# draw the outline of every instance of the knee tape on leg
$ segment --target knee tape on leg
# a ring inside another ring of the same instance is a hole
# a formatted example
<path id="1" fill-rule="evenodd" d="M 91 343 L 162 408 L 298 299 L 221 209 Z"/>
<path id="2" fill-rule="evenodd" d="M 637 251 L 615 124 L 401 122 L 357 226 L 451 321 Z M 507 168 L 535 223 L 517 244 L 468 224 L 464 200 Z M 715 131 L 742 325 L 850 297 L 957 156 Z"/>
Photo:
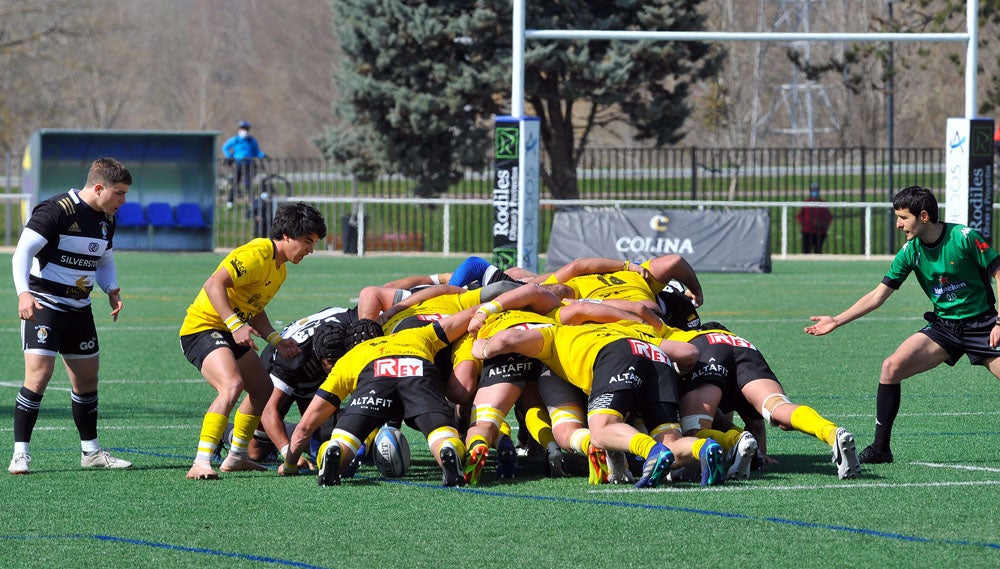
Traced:
<path id="1" fill-rule="evenodd" d="M 713 416 L 702 414 L 695 414 L 682 417 L 680 425 L 682 433 L 686 433 L 690 431 L 696 431 L 711 428 L 713 424 Z"/>
<path id="2" fill-rule="evenodd" d="M 488 423 L 499 429 L 503 417 L 500 410 L 488 404 L 484 404 L 482 405 L 476 405 L 472 411 L 471 422 L 473 424 L 480 422 Z"/>
<path id="3" fill-rule="evenodd" d="M 460 439 L 457 429 L 446 425 L 433 430 L 427 437 L 428 446 L 432 448 L 439 441 L 450 439 Z"/>
<path id="4" fill-rule="evenodd" d="M 569 422 L 582 424 L 586 424 L 583 411 L 581 408 L 574 406 L 568 406 L 564 407 L 554 407 L 550 413 L 553 427 Z"/>
<path id="5" fill-rule="evenodd" d="M 333 433 L 332 433 L 329 441 L 337 443 L 344 449 L 348 449 L 352 451 L 352 454 L 357 454 L 359 448 L 362 443 L 362 441 L 355 436 L 348 432 L 340 429 L 334 429 Z"/>
<path id="6" fill-rule="evenodd" d="M 768 423 L 774 424 L 771 419 L 771 415 L 775 409 L 784 404 L 791 404 L 791 402 L 785 394 L 772 394 L 765 398 L 762 404 L 761 414 Z"/>
<path id="7" fill-rule="evenodd" d="M 663 423 L 654 428 L 649 434 L 649 436 L 654 437 L 672 431 L 680 431 L 681 425 L 677 423 Z"/>

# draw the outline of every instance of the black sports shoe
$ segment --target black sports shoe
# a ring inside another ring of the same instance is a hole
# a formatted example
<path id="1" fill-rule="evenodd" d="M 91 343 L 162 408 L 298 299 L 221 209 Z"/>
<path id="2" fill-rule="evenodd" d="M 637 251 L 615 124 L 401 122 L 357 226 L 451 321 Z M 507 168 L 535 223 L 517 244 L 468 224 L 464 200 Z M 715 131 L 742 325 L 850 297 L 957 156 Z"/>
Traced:
<path id="1" fill-rule="evenodd" d="M 329 486 L 341 484 L 340 470 L 341 448 L 338 443 L 328 440 L 325 444 L 325 448 L 321 447 L 319 454 L 322 458 L 322 463 L 318 472 L 318 486 Z"/>
<path id="2" fill-rule="evenodd" d="M 465 485 L 464 469 L 459 455 L 451 442 L 447 441 L 442 444 L 440 451 L 440 455 L 443 474 L 442 485 L 448 487 L 461 486 Z"/>
<path id="3" fill-rule="evenodd" d="M 892 452 L 888 450 L 884 451 L 875 448 L 874 445 L 868 445 L 859 455 L 859 461 L 863 464 L 872 464 L 891 463 L 894 461 Z"/>

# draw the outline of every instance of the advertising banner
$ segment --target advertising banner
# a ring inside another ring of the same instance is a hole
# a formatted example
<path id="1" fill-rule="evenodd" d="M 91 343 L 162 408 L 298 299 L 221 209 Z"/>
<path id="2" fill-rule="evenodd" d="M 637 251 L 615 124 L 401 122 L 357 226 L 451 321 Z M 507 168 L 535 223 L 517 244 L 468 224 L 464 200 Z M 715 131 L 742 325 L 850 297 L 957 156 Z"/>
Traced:
<path id="1" fill-rule="evenodd" d="M 946 196 L 944 221 L 966 225 L 979 231 L 987 241 L 992 241 L 993 169 L 993 141 L 994 121 L 989 119 L 948 118 L 947 123 L 946 172 Z"/>
<path id="2" fill-rule="evenodd" d="M 547 270 L 551 271 L 577 258 L 584 257 L 600 257 L 617 258 L 637 263 L 666 254 L 680 254 L 699 272 L 742 272 L 767 273 L 771 272 L 770 237 L 770 215 L 766 210 L 700 211 L 644 209 L 587 208 L 562 211 L 555 213 L 548 249 Z"/>
<path id="3" fill-rule="evenodd" d="M 539 121 L 537 117 L 525 117 L 497 116 L 495 120 L 494 153 L 495 171 L 492 196 L 493 206 L 493 264 L 503 269 L 517 266 L 537 272 L 538 248 L 538 221 L 537 216 L 539 200 L 540 172 Z"/>

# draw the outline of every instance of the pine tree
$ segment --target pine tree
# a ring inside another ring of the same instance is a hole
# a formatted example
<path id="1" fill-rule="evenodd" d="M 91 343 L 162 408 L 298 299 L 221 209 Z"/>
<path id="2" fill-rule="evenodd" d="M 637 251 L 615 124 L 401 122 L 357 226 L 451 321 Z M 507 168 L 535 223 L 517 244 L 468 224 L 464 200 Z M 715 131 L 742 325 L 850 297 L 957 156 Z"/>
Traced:
<path id="1" fill-rule="evenodd" d="M 435 195 L 445 191 L 465 167 L 482 163 L 490 148 L 493 115 L 509 114 L 511 73 L 512 9 L 510 0 L 444 0 L 431 3 L 400 0 L 332 0 L 336 16 L 335 26 L 345 57 L 334 73 L 339 94 L 335 110 L 343 125 L 332 129 L 317 143 L 327 156 L 342 162 L 358 176 L 369 177 L 381 171 L 399 172 L 418 180 L 417 195 Z M 533 41 L 525 46 L 525 113 L 539 116 L 543 145 L 550 163 L 543 170 L 544 181 L 555 198 L 577 198 L 576 165 L 594 127 L 615 120 L 627 120 L 639 138 L 667 145 L 681 140 L 683 123 L 691 111 L 687 101 L 692 84 L 716 75 L 725 53 L 699 42 L 573 41 Z M 704 30 L 704 19 L 697 11 L 699 0 L 606 1 L 564 0 L 559 2 L 527 0 L 527 27 L 535 29 Z"/>

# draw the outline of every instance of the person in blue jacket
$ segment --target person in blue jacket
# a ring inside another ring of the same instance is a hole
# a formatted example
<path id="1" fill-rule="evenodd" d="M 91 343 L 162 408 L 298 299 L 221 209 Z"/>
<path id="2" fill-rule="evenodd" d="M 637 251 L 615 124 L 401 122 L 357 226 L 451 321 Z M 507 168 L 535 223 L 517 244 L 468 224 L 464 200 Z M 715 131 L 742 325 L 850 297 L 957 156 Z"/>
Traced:
<path id="1" fill-rule="evenodd" d="M 242 183 L 245 195 L 250 195 L 251 186 L 256 170 L 256 159 L 267 156 L 260 149 L 257 139 L 250 135 L 251 123 L 244 120 L 239 122 L 237 134 L 226 141 L 222 147 L 222 152 L 227 161 L 232 161 L 234 176 L 233 183 L 227 201 L 226 208 L 232 208 L 236 190 Z"/>

